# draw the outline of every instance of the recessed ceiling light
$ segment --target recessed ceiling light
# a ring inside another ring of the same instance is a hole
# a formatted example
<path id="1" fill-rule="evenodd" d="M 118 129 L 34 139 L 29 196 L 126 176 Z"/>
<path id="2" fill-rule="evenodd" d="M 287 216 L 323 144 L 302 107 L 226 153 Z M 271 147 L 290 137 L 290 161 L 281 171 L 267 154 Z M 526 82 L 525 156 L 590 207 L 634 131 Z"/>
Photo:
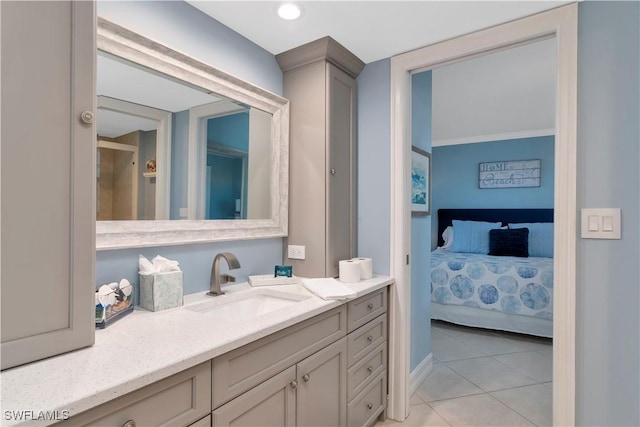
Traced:
<path id="1" fill-rule="evenodd" d="M 301 7 L 295 4 L 291 3 L 285 3 L 278 7 L 277 13 L 280 17 L 286 20 L 294 20 L 300 17 L 302 12 Z"/>

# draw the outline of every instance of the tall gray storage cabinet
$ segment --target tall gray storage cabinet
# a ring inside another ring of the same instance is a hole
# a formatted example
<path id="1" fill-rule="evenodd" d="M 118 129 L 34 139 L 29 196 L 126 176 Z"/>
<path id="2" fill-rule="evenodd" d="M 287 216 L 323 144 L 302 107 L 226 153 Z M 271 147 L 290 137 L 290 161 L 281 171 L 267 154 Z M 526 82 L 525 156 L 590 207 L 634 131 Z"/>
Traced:
<path id="1" fill-rule="evenodd" d="M 310 277 L 334 277 L 338 275 L 338 261 L 355 256 L 356 248 L 356 86 L 355 79 L 364 67 L 364 63 L 329 36 L 275 56 L 284 74 L 284 96 L 290 100 L 290 150 L 289 229 L 284 251 L 285 263 L 292 265 L 296 275 Z M 288 258 L 287 245 L 305 245 L 305 260 Z"/>
<path id="2" fill-rule="evenodd" d="M 95 127 L 91 120 L 95 110 L 95 6 L 93 2 L 56 1 L 49 2 L 1 1 L 0 6 L 1 38 L 1 295 L 2 370 L 89 345 L 94 342 L 95 188 Z"/>

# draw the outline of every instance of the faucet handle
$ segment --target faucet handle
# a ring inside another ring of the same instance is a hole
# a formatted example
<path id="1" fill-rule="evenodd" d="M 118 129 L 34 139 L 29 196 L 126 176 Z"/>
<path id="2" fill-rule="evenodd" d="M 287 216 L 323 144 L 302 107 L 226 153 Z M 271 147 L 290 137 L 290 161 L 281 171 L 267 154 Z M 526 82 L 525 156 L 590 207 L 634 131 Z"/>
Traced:
<path id="1" fill-rule="evenodd" d="M 220 279 L 221 284 L 223 284 L 233 282 L 236 280 L 234 276 L 227 274 L 221 274 L 220 277 L 221 281 Z"/>

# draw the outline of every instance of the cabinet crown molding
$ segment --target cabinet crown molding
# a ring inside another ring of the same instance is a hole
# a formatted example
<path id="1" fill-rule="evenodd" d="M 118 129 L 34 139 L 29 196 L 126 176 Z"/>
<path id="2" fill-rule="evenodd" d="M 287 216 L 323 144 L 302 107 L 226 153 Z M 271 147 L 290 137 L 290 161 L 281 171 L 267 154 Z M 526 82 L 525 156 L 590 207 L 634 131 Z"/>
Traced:
<path id="1" fill-rule="evenodd" d="M 347 73 L 354 78 L 358 76 L 364 67 L 365 63 L 339 43 L 329 36 L 308 43 L 276 55 L 276 59 L 280 67 L 283 72 L 322 60 L 328 61 Z"/>

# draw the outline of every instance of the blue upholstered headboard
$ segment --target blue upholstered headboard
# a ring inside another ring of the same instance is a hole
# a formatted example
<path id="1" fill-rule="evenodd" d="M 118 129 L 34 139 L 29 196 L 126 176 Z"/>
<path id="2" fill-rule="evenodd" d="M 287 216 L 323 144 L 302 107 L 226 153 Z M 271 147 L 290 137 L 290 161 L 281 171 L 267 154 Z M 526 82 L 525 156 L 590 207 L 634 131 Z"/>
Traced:
<path id="1" fill-rule="evenodd" d="M 467 220 L 493 222 L 502 221 L 503 225 L 510 223 L 539 222 L 553 222 L 554 209 L 438 209 L 438 246 L 442 246 L 444 242 L 442 238 L 442 233 L 446 227 L 452 225 L 452 220 Z"/>

